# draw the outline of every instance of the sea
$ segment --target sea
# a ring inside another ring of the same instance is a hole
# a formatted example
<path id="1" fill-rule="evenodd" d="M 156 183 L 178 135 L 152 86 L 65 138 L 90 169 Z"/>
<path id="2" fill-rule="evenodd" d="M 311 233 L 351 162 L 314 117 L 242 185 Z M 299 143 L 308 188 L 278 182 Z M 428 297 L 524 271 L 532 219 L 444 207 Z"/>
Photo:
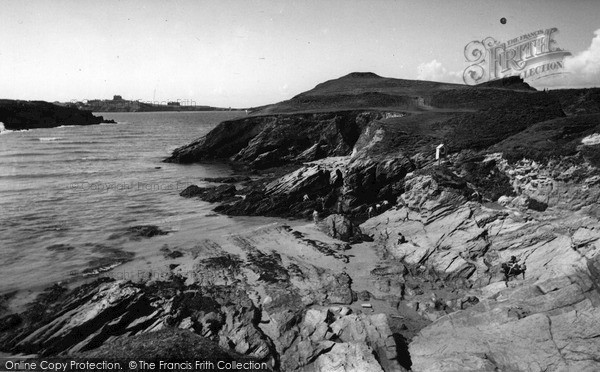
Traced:
<path id="1" fill-rule="evenodd" d="M 0 132 L 0 295 L 16 291 L 40 289 L 58 282 L 69 282 L 110 269 L 125 260 L 147 260 L 149 256 L 159 254 L 158 249 L 148 247 L 150 241 L 158 241 L 160 246 L 172 243 L 183 228 L 188 230 L 187 239 L 204 239 L 208 236 L 228 234 L 245 227 L 258 226 L 269 223 L 268 219 L 257 217 L 229 217 L 212 213 L 213 205 L 199 200 L 180 197 L 178 193 L 191 184 L 202 186 L 211 185 L 203 178 L 230 176 L 233 169 L 222 163 L 182 165 L 162 162 L 174 149 L 206 134 L 220 122 L 246 115 L 238 111 L 211 112 L 97 113 L 118 123 L 85 126 L 67 125 L 55 128 Z M 133 240 L 123 233 L 131 226 L 155 225 L 169 234 L 149 239 Z"/>

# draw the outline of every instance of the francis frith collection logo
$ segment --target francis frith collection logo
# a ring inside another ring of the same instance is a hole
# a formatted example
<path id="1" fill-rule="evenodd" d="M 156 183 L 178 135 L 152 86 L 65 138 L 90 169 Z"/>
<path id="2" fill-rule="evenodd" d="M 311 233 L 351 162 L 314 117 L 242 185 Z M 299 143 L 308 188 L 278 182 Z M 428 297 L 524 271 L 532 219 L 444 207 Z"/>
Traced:
<path id="1" fill-rule="evenodd" d="M 492 37 L 488 37 L 482 40 L 475 40 L 466 45 L 463 53 L 470 64 L 464 71 L 463 78 L 466 85 L 473 85 L 510 76 L 518 75 L 524 80 L 530 81 L 564 73 L 564 58 L 572 54 L 558 47 L 554 37 L 558 32 L 558 28 L 550 28 L 545 30 L 539 30 L 519 36 L 505 42 L 499 42 Z"/>

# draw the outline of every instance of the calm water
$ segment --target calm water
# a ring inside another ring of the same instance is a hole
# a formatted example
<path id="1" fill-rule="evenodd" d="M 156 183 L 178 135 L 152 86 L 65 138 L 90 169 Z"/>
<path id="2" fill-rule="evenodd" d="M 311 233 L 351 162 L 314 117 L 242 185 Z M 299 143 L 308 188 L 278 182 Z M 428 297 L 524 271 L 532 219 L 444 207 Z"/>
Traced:
<path id="1" fill-rule="evenodd" d="M 202 185 L 200 178 L 230 175 L 230 169 L 223 165 L 179 165 L 160 162 L 175 148 L 203 135 L 221 121 L 244 115 L 237 112 L 208 112 L 204 113 L 107 113 L 101 114 L 120 123 L 115 125 L 73 126 L 17 132 L 3 132 L 0 139 L 0 293 L 15 289 L 31 288 L 67 278 L 89 267 L 91 260 L 102 258 L 102 254 L 114 254 L 124 240 L 113 237 L 125 228 L 136 225 L 153 224 L 172 231 L 177 231 L 178 221 L 197 217 L 202 228 L 207 230 L 232 229 L 240 222 L 235 219 L 206 217 L 212 207 L 208 204 L 179 197 L 179 192 L 192 183 Z"/>

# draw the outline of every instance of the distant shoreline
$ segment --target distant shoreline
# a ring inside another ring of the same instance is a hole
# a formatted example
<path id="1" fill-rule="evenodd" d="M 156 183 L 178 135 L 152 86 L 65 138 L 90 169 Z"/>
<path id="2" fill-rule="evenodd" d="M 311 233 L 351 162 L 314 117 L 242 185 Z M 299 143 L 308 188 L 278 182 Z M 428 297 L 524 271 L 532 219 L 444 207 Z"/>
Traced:
<path id="1" fill-rule="evenodd" d="M 246 109 L 234 108 L 230 108 L 215 107 L 204 105 L 196 105 L 194 101 L 186 101 L 162 102 L 148 102 L 137 100 L 125 100 L 118 96 L 114 99 L 108 100 L 90 100 L 63 102 L 53 102 L 59 106 L 76 108 L 83 111 L 102 112 L 174 112 L 197 111 L 205 112 L 208 111 L 243 111 Z M 185 103 L 194 103 L 190 105 Z"/>

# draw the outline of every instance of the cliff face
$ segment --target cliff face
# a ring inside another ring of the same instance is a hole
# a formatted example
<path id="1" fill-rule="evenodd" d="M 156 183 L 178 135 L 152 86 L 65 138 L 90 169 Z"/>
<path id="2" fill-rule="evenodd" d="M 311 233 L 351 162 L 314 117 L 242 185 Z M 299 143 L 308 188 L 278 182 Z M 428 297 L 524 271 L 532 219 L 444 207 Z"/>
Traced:
<path id="1" fill-rule="evenodd" d="M 44 101 L 26 101 L 0 100 L 0 120 L 8 130 L 17 130 L 39 128 L 49 128 L 64 125 L 88 125 L 114 121 L 106 120 L 100 116 L 94 116 L 91 112 L 79 110 L 75 108 L 58 106 Z"/>
<path id="2" fill-rule="evenodd" d="M 282 165 L 290 163 L 315 160 L 329 156 L 349 155 L 360 134 L 367 124 L 385 115 L 376 111 L 358 111 L 345 111 L 328 113 L 271 115 L 252 117 L 223 122 L 204 137 L 186 146 L 176 149 L 166 162 L 188 163 L 206 160 L 227 159 L 248 164 L 259 169 Z"/>

